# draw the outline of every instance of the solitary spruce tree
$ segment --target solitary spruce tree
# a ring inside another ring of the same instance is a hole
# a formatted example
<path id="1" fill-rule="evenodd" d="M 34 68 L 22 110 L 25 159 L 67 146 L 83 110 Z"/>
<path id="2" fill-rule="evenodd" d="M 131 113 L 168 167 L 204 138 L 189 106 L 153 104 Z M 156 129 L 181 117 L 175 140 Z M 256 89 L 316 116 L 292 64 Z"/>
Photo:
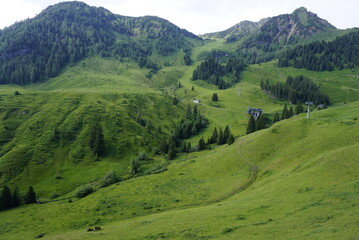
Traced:
<path id="1" fill-rule="evenodd" d="M 217 93 L 213 93 L 212 97 L 212 101 L 218 101 L 218 94 Z"/>
<path id="2" fill-rule="evenodd" d="M 25 203 L 27 204 L 36 203 L 36 194 L 32 186 L 29 186 L 29 188 L 25 196 Z"/>

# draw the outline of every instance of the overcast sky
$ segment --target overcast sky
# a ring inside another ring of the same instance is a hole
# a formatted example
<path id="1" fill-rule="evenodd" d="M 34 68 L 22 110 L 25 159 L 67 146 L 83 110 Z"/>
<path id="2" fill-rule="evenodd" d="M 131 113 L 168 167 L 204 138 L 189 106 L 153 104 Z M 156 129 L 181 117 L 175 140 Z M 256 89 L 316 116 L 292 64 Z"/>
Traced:
<path id="1" fill-rule="evenodd" d="M 92 6 L 102 6 L 117 14 L 129 16 L 135 16 L 154 15 L 168 20 L 180 27 L 188 30 L 196 34 L 202 34 L 211 32 L 222 31 L 244 20 L 258 21 L 263 18 L 292 12 L 297 8 L 303 6 L 320 17 L 325 19 L 338 28 L 342 29 L 354 27 L 359 27 L 359 0 L 101 0 L 84 0 L 82 1 Z M 48 6 L 63 1 L 59 0 L 1 0 L 0 5 L 0 30 L 18 21 L 34 17 Z"/>

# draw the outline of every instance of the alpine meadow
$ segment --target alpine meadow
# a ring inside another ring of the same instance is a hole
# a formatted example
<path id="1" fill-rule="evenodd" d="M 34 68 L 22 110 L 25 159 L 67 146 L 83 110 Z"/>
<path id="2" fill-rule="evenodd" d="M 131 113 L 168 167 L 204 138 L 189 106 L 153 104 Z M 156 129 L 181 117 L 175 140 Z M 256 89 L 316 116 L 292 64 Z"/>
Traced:
<path id="1" fill-rule="evenodd" d="M 129 239 L 244 239 L 248 240 L 281 239 L 336 239 L 351 240 L 359 238 L 359 28 L 341 30 L 303 7 L 290 13 L 263 19 L 258 22 L 243 21 L 226 30 L 198 36 L 157 16 L 131 17 L 115 14 L 104 8 L 74 1 L 59 3 L 49 7 L 33 18 L 18 22 L 0 31 L 0 240 L 44 239 L 59 240 L 94 239 L 98 240 Z"/>

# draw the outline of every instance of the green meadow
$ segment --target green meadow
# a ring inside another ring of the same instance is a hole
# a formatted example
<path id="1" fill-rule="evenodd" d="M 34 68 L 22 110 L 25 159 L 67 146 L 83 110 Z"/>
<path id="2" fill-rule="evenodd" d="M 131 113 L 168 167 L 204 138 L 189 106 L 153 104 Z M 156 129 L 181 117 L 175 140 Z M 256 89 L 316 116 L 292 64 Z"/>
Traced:
<path id="1" fill-rule="evenodd" d="M 44 239 L 274 239 L 356 239 L 359 235 L 359 182 L 358 178 L 359 138 L 359 73 L 358 69 L 327 72 L 314 72 L 300 69 L 276 67 L 276 61 L 248 66 L 235 86 L 222 91 L 201 80 L 191 81 L 192 73 L 198 64 L 197 60 L 192 66 L 185 66 L 176 60 L 182 52 L 165 60 L 172 63 L 153 74 L 130 61 L 92 57 L 65 69 L 59 76 L 43 83 L 24 86 L 2 85 L 0 93 L 0 161 L 1 174 L 10 185 L 16 183 L 23 194 L 31 183 L 43 204 L 31 204 L 0 212 L 0 239 L 32 239 L 42 234 Z M 309 120 L 304 113 L 282 121 L 249 135 L 245 134 L 248 121 L 247 107 L 262 108 L 270 123 L 275 112 L 281 112 L 286 102 L 273 99 L 260 89 L 261 79 L 284 82 L 288 76 L 308 76 L 330 97 L 332 105 L 326 110 L 313 110 Z M 236 139 L 233 145 L 211 145 L 211 149 L 198 152 L 179 153 L 173 161 L 153 153 L 159 142 L 159 138 L 167 136 L 184 115 L 187 104 L 194 106 L 193 99 L 199 100 L 198 109 L 210 122 L 208 127 L 186 141 L 196 146 L 200 137 L 209 138 L 214 128 L 229 126 Z M 86 145 L 92 126 L 102 126 L 106 151 L 96 160 Z M 112 170 L 123 180 L 104 188 L 96 188 L 95 192 L 81 199 L 73 197 L 77 189 L 88 184 L 97 187 L 102 178 Z M 142 150 L 152 158 L 141 163 L 143 172 L 134 176 L 130 174 L 131 160 Z M 193 59 L 203 52 L 215 49 L 234 48 L 219 41 L 211 40 L 193 50 Z M 152 128 L 141 127 L 136 120 L 138 116 L 152 123 Z M 217 93 L 220 101 L 212 102 L 212 93 Z M 86 231 L 99 225 L 102 231 Z M 159 136 L 156 130 L 160 125 L 163 131 Z M 173 96 L 181 101 L 173 105 Z M 21 95 L 13 95 L 18 90 Z"/>

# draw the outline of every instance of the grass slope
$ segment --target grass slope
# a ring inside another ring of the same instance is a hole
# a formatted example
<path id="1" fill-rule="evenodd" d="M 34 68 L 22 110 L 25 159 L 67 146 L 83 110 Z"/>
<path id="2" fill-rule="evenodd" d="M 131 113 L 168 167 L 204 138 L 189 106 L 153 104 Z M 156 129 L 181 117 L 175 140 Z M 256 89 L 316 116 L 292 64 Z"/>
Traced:
<path id="1" fill-rule="evenodd" d="M 0 107 L 0 128 L 6 135 L 1 133 L 1 152 L 0 171 L 20 171 L 16 178 L 6 181 L 18 183 L 23 192 L 31 182 L 42 198 L 48 198 L 54 191 L 62 196 L 55 201 L 39 205 L 28 205 L 0 213 L 0 237 L 6 239 L 30 239 L 42 233 L 49 239 L 250 239 L 354 239 L 357 235 L 358 193 L 357 168 L 359 134 L 358 125 L 359 89 L 356 70 L 349 70 L 319 73 L 289 68 L 275 68 L 275 62 L 249 66 L 242 76 L 242 81 L 232 88 L 221 90 L 202 81 L 190 81 L 192 73 L 198 63 L 188 67 L 176 65 L 164 68 L 150 77 L 147 69 L 141 69 L 129 62 L 120 62 L 108 59 L 90 58 L 67 69 L 58 77 L 47 82 L 26 87 L 10 86 L 1 86 Z M 214 127 L 223 128 L 228 124 L 237 139 L 234 145 L 216 147 L 212 150 L 188 154 L 182 154 L 168 166 L 161 157 L 144 164 L 148 172 L 164 166 L 169 170 L 162 173 L 130 179 L 100 190 L 82 199 L 73 199 L 72 204 L 62 198 L 73 197 L 73 190 L 78 186 L 90 182 L 94 184 L 111 169 L 123 176 L 128 175 L 130 159 L 140 150 L 150 151 L 157 145 L 154 131 L 149 133 L 135 121 L 137 114 L 152 122 L 155 128 L 161 124 L 165 133 L 169 133 L 172 124 L 182 117 L 184 106 L 195 99 L 200 99 L 199 110 L 211 121 L 209 127 L 190 139 L 194 147 L 200 137 L 209 137 Z M 314 80 L 331 98 L 334 106 L 326 110 L 313 112 L 311 120 L 306 120 L 304 114 L 278 123 L 268 129 L 243 137 L 248 119 L 247 107 L 263 108 L 267 115 L 282 111 L 284 103 L 268 97 L 259 87 L 260 81 L 267 78 L 271 81 L 285 81 L 288 75 L 304 75 Z M 91 126 L 96 123 L 102 126 L 109 151 L 97 162 L 92 159 L 86 148 L 88 133 Z M 55 128 L 70 135 L 73 128 L 77 137 L 70 145 L 67 139 L 59 139 L 64 145 L 48 144 Z M 221 45 L 221 42 L 212 41 L 194 50 L 193 58 L 201 52 Z M 98 225 L 103 226 L 103 231 L 87 233 L 86 229 Z M 183 102 L 175 107 L 168 95 L 175 95 Z M 20 165 L 12 169 L 6 165 L 17 157 Z M 82 162 L 74 162 L 72 156 L 85 152 Z M 211 95 L 218 92 L 219 102 L 211 102 Z M 18 97 L 12 94 L 18 89 L 22 94 Z M 54 179 L 59 172 L 64 179 Z M 178 80 L 182 86 L 178 90 Z"/>
<path id="2" fill-rule="evenodd" d="M 32 92 L 20 91 L 22 95 L 5 94 L 1 95 L 0 118 L 0 127 L 1 131 L 0 142 L 1 161 L 0 162 L 1 182 L 11 184 L 15 183 L 19 185 L 21 192 L 25 190 L 29 184 L 33 184 L 39 195 L 46 199 L 53 193 L 61 195 L 73 190 L 77 186 L 94 181 L 105 175 L 108 171 L 113 170 L 124 177 L 128 176 L 130 172 L 129 166 L 132 159 L 138 152 L 145 151 L 151 155 L 154 147 L 159 145 L 159 141 L 169 133 L 175 123 L 184 113 L 183 107 L 172 105 L 172 99 L 166 96 L 157 94 L 130 94 L 94 93 Z M 100 157 L 98 162 L 89 146 L 91 128 L 101 126 L 103 130 L 105 149 L 105 154 Z M 135 119 L 139 116 L 151 123 L 151 129 L 141 125 Z M 163 128 L 163 133 L 156 133 L 159 125 Z M 153 159 L 153 164 L 157 165 L 157 160 Z"/>
<path id="3" fill-rule="evenodd" d="M 25 239 L 43 232 L 50 239 L 154 239 L 162 238 L 175 239 L 266 239 L 270 238 L 283 239 L 353 239 L 357 236 L 358 192 L 357 170 L 359 166 L 356 160 L 359 156 L 358 147 L 359 137 L 357 113 L 359 103 L 355 102 L 347 105 L 313 113 L 310 120 L 305 119 L 303 114 L 292 119 L 280 122 L 270 128 L 242 138 L 229 147 L 221 147 L 214 151 L 193 154 L 179 159 L 177 163 L 171 165 L 169 171 L 161 174 L 134 179 L 101 190 L 83 199 L 70 203 L 66 201 L 38 205 L 26 206 L 1 213 L 4 220 L 1 226 L 2 236 L 7 239 Z M 251 164 L 260 167 L 257 179 L 250 187 L 243 191 L 235 192 L 237 187 L 247 182 Z M 105 229 L 97 233 L 86 233 L 86 227 L 100 225 Z M 20 226 L 14 230 L 11 226 Z M 80 229 L 74 231 L 66 232 L 72 229 Z M 21 213 L 22 218 L 16 218 Z"/>

